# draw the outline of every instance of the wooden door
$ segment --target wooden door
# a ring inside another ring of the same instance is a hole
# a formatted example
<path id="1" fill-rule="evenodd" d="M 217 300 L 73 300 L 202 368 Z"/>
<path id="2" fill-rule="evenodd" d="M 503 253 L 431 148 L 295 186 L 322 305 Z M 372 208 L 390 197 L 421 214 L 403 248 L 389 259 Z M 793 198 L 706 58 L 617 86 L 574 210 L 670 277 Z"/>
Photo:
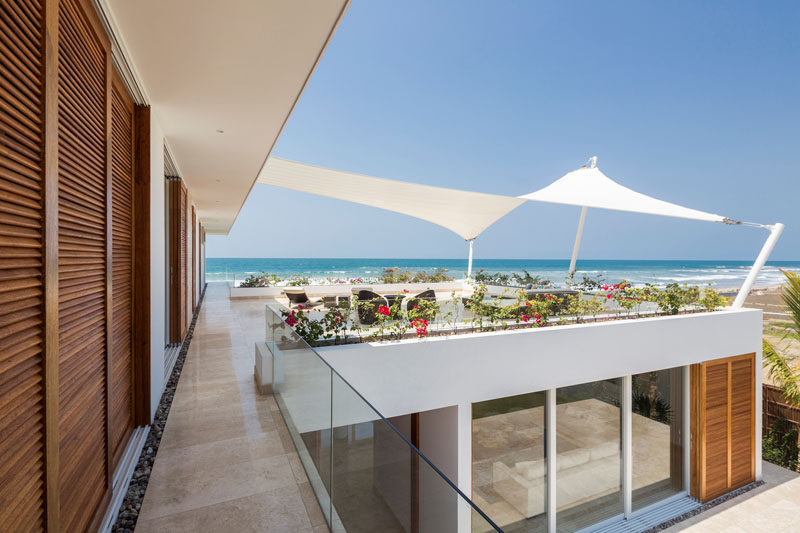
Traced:
<path id="1" fill-rule="evenodd" d="M 133 250 L 134 240 L 133 212 L 134 160 L 134 104 L 119 76 L 115 73 L 112 80 L 112 146 L 112 207 L 111 211 L 112 227 L 112 254 L 111 258 L 112 284 L 111 364 L 109 369 L 110 395 L 109 428 L 112 460 L 115 464 L 123 451 L 134 425 L 133 398 L 134 393 L 132 339 L 133 323 Z"/>
<path id="2" fill-rule="evenodd" d="M 755 477 L 755 354 L 745 355 L 710 361 L 691 366 L 692 406 L 691 425 L 692 455 L 692 495 L 704 502 L 710 500 L 754 481 Z"/>
<path id="3" fill-rule="evenodd" d="M 65 531 L 82 531 L 90 526 L 92 511 L 101 507 L 108 484 L 108 455 L 106 425 L 109 281 L 108 248 L 110 238 L 107 215 L 109 209 L 107 92 L 109 80 L 108 42 L 96 20 L 88 18 L 79 0 L 63 0 L 59 3 L 58 128 L 59 296 L 59 363 L 60 508 L 61 528 Z"/>
<path id="4" fill-rule="evenodd" d="M 192 245 L 191 249 L 192 267 L 191 273 L 192 279 L 191 289 L 192 293 L 191 299 L 192 303 L 192 312 L 196 311 L 196 303 L 198 282 L 197 261 L 197 248 L 196 244 L 198 239 L 198 232 L 195 230 L 196 226 L 196 216 L 195 207 L 191 206 L 191 223 Z"/>
<path id="5" fill-rule="evenodd" d="M 179 303 L 180 307 L 179 312 L 180 334 L 181 341 L 185 338 L 187 327 L 187 307 L 188 303 L 187 298 L 188 284 L 187 269 L 188 269 L 187 260 L 187 192 L 185 187 L 181 184 L 179 195 L 179 240 L 180 244 L 179 257 L 179 266 L 180 290 Z"/>
<path id="6" fill-rule="evenodd" d="M 179 178 L 171 178 L 169 182 L 169 242 L 170 258 L 169 262 L 170 274 L 170 343 L 179 343 L 184 339 L 187 327 L 187 219 L 187 195 L 186 190 Z"/>
<path id="7" fill-rule="evenodd" d="M 45 338 L 44 295 L 45 291 L 44 144 L 44 15 L 42 3 L 35 0 L 0 0 L 0 458 L 0 531 L 25 531 L 42 529 L 45 519 L 45 363 L 44 344 Z"/>

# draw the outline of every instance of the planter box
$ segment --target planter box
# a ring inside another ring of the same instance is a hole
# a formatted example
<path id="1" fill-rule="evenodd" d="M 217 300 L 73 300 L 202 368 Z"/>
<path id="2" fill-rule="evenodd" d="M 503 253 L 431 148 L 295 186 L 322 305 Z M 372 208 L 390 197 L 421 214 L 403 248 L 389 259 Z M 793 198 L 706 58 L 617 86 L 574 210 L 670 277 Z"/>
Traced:
<path id="1" fill-rule="evenodd" d="M 318 353 L 385 416 L 393 416 L 504 397 L 690 364 L 745 353 L 756 353 L 760 364 L 762 326 L 761 310 L 741 309 L 703 313 L 482 333 L 316 348 Z"/>

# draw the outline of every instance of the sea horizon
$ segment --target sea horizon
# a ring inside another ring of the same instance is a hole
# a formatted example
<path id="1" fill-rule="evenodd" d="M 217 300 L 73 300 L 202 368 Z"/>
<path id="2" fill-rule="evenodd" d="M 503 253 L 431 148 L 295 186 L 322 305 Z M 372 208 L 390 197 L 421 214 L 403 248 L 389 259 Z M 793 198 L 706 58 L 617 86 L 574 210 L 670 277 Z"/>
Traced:
<path id="1" fill-rule="evenodd" d="M 250 275 L 265 272 L 283 277 L 296 276 L 307 277 L 313 283 L 323 283 L 341 280 L 359 279 L 366 282 L 378 279 L 386 268 L 419 271 L 447 270 L 448 274 L 457 279 L 466 277 L 467 259 L 427 258 L 265 258 L 261 257 L 239 258 L 209 257 L 206 261 L 206 281 L 226 281 L 237 284 Z M 672 282 L 714 286 L 718 288 L 733 288 L 741 285 L 753 264 L 753 260 L 613 259 L 580 259 L 577 263 L 576 280 L 586 276 L 615 282 L 624 279 L 636 285 L 646 284 L 663 285 Z M 505 274 L 528 272 L 550 280 L 557 284 L 564 284 L 570 259 L 503 259 L 481 258 L 473 260 L 473 272 L 484 270 L 489 273 L 499 272 Z M 781 285 L 783 278 L 781 268 L 800 272 L 800 261 L 768 261 L 755 284 L 760 287 Z"/>

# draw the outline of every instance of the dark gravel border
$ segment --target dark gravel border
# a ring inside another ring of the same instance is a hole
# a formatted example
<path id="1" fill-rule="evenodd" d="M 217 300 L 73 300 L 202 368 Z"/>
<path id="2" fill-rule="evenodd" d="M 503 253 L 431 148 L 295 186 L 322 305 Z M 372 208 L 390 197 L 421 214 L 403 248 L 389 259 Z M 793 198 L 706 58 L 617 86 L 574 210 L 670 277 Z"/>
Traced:
<path id="1" fill-rule="evenodd" d="M 714 507 L 765 484 L 766 483 L 762 480 L 744 486 L 729 493 L 710 501 L 691 511 L 665 522 L 645 531 L 644 533 L 654 533 L 668 528 L 674 525 L 706 511 Z"/>
<path id="2" fill-rule="evenodd" d="M 201 293 L 196 309 L 177 357 L 173 369 L 162 396 L 152 424 L 133 474 L 124 499 L 121 503 L 118 516 L 111 530 L 112 532 L 129 533 L 134 531 L 153 465 L 160 443 L 164 429 L 185 359 L 192 337 L 199 311 L 205 295 L 207 284 Z"/>

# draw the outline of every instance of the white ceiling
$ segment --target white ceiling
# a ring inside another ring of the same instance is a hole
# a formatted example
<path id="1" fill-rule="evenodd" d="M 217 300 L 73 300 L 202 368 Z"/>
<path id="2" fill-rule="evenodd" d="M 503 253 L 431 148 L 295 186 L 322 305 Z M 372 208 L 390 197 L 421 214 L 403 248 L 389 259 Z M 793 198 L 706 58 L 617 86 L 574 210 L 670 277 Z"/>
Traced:
<path id="1" fill-rule="evenodd" d="M 163 130 L 175 162 L 189 189 L 207 232 L 224 234 L 228 232 L 303 89 L 346 9 L 350 0 L 135 0 L 105 0 L 104 4 L 124 53 L 131 62 L 156 119 Z"/>

